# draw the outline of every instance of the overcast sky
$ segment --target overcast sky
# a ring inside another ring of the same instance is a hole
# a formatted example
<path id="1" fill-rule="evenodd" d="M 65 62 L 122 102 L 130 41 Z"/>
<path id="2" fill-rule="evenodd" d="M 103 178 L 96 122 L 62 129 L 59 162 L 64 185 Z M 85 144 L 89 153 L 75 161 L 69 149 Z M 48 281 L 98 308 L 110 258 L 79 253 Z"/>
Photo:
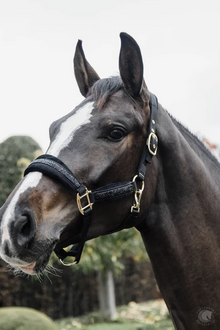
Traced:
<path id="1" fill-rule="evenodd" d="M 71 111 L 82 99 L 74 78 L 72 60 L 78 38 L 82 39 L 86 57 L 101 77 L 107 77 L 118 73 L 118 58 L 120 47 L 119 32 L 126 32 L 133 36 L 140 46 L 143 55 L 145 80 L 151 92 L 157 95 L 160 103 L 175 117 L 192 131 L 206 136 L 212 143 L 220 143 L 220 1 L 214 0 L 114 0 L 108 1 L 96 0 L 0 0 L 0 115 L 0 142 L 12 135 L 28 135 L 34 138 L 45 151 L 49 143 L 48 129 L 51 122 Z"/>

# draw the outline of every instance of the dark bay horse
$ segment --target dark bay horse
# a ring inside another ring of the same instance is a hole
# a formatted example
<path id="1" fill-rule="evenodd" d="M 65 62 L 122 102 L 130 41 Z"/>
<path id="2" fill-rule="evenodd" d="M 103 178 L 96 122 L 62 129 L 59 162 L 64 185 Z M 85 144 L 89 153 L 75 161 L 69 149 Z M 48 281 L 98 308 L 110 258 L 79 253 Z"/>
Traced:
<path id="1" fill-rule="evenodd" d="M 62 260 L 66 257 L 63 248 L 72 244 L 77 248 L 69 254 L 75 255 L 78 263 L 85 240 L 126 228 L 135 226 L 140 232 L 151 260 L 158 284 L 171 316 L 176 329 L 181 330 L 203 329 L 207 326 L 211 329 L 220 329 L 220 184 L 220 165 L 199 140 L 167 113 L 148 90 L 143 77 L 143 63 L 139 47 L 133 38 L 122 32 L 121 37 L 121 48 L 119 60 L 120 77 L 101 79 L 88 62 L 84 54 L 81 42 L 77 44 L 74 60 L 75 75 L 81 92 L 86 99 L 67 115 L 52 123 L 50 127 L 50 145 L 45 156 L 33 162 L 23 179 L 14 190 L 0 211 L 0 257 L 13 267 L 29 274 L 38 274 L 46 268 L 51 252 L 55 250 Z"/>

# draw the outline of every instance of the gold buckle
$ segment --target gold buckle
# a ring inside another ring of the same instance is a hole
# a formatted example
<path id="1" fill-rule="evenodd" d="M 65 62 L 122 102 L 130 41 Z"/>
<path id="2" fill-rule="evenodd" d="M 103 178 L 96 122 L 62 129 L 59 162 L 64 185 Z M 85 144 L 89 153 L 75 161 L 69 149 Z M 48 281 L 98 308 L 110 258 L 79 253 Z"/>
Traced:
<path id="1" fill-rule="evenodd" d="M 139 189 L 135 191 L 135 196 L 134 194 L 135 200 L 134 204 L 131 208 L 131 212 L 132 214 L 134 210 L 135 211 L 139 213 L 140 211 L 140 206 L 143 190 L 144 192 L 144 181 L 142 181 L 141 189 Z M 133 178 L 133 182 L 135 182 L 137 177 L 139 176 L 137 175 Z"/>
<path id="2" fill-rule="evenodd" d="M 154 156 L 157 154 L 157 149 L 158 137 L 152 132 L 151 132 L 147 140 L 147 143 L 146 143 L 148 147 L 149 152 Z M 156 140 L 156 144 L 153 144 L 153 146 L 154 150 L 151 149 L 151 138 L 154 138 Z"/>
<path id="3" fill-rule="evenodd" d="M 86 188 L 86 191 L 84 195 L 80 196 L 78 192 L 77 195 L 77 202 L 78 208 L 81 214 L 84 215 L 84 210 L 87 210 L 85 209 L 90 208 L 92 211 L 92 205 L 95 203 L 91 203 L 89 195 L 92 192 L 90 191 Z M 81 200 L 86 197 L 87 204 L 86 206 L 82 206 L 82 204 Z"/>

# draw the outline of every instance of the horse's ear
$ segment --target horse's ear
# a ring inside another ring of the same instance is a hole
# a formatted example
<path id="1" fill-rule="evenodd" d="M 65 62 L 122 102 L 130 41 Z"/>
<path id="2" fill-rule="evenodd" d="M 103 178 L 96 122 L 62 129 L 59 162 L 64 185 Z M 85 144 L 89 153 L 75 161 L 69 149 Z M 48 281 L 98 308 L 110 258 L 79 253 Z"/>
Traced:
<path id="1" fill-rule="evenodd" d="M 83 41 L 79 40 L 78 41 L 76 48 L 74 59 L 74 69 L 75 75 L 81 94 L 85 97 L 86 97 L 88 93 L 90 88 L 96 81 L 100 79 L 100 78 L 96 72 L 88 62 L 86 59 L 82 46 L 82 42 Z"/>
<path id="2" fill-rule="evenodd" d="M 121 43 L 121 47 L 119 59 L 119 64 L 120 74 L 125 88 L 130 95 L 136 99 L 141 97 L 142 88 L 145 84 L 143 78 L 143 64 L 141 52 L 139 47 L 135 40 L 129 35 L 125 33 L 120 33 Z"/>

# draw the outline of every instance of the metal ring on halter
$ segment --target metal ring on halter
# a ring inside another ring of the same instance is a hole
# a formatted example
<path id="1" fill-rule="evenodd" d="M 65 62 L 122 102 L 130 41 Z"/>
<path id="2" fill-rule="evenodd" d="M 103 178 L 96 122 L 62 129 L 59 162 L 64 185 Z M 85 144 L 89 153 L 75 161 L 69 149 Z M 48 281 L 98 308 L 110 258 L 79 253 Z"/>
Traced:
<path id="1" fill-rule="evenodd" d="M 131 212 L 132 214 L 135 210 L 138 214 L 140 211 L 140 206 L 143 190 L 144 192 L 144 181 L 145 180 L 141 181 L 141 189 L 136 190 L 135 193 L 134 198 L 135 196 L 135 201 L 133 206 L 131 208 Z M 138 177 L 138 175 L 135 175 L 133 179 L 133 182 L 135 182 Z"/>
<path id="2" fill-rule="evenodd" d="M 65 263 L 61 258 L 60 261 L 64 266 L 71 266 L 77 264 L 77 261 L 75 261 L 71 263 Z"/>

